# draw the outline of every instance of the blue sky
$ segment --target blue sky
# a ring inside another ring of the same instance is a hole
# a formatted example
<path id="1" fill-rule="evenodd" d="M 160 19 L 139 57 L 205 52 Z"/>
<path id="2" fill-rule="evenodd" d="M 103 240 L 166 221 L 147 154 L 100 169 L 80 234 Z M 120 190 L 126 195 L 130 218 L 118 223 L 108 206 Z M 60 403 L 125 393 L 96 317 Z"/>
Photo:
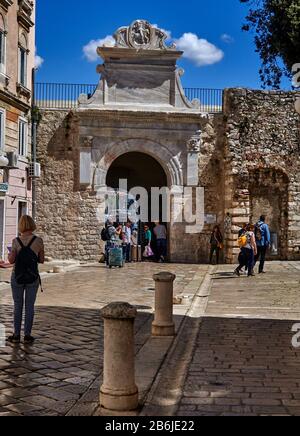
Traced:
<path id="1" fill-rule="evenodd" d="M 178 41 L 180 47 L 188 47 L 186 54 L 188 58 L 181 60 L 180 65 L 186 70 L 182 81 L 185 87 L 219 88 L 240 86 L 254 88 L 261 88 L 258 71 L 260 62 L 253 43 L 253 35 L 242 32 L 241 27 L 247 12 L 247 7 L 236 0 L 190 0 L 185 2 L 181 0 L 166 1 L 158 0 L 145 1 L 137 0 L 132 1 L 116 0 L 112 1 L 90 0 L 37 0 L 37 51 L 44 61 L 38 71 L 37 80 L 41 82 L 88 83 L 97 83 L 99 77 L 96 72 L 96 65 L 102 62 L 100 58 L 96 61 L 88 60 L 82 49 L 94 40 L 100 40 L 114 33 L 118 27 L 131 24 L 136 18 L 145 19 L 172 33 L 172 37 Z M 88 45 L 90 50 L 95 45 Z"/>

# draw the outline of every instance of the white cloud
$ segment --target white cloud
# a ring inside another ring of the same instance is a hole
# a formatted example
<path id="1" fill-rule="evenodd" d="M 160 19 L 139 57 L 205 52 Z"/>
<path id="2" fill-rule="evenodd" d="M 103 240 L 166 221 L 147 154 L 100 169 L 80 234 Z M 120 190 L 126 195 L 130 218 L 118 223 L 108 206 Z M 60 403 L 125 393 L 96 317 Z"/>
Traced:
<path id="1" fill-rule="evenodd" d="M 224 55 L 223 51 L 205 39 L 199 38 L 196 34 L 190 33 L 186 33 L 178 39 L 172 37 L 171 31 L 162 29 L 167 35 L 169 40 L 173 40 L 175 43 L 178 49 L 184 52 L 183 58 L 184 57 L 194 62 L 199 67 L 207 65 L 211 65 L 221 61 L 223 59 Z M 95 40 L 91 40 L 88 44 L 83 47 L 83 52 L 86 59 L 90 62 L 94 62 L 98 60 L 97 48 L 104 45 L 110 47 L 116 45 L 113 36 L 109 35 L 104 38 Z M 158 25 L 154 24 L 153 27 L 160 28 Z"/>
<path id="2" fill-rule="evenodd" d="M 234 38 L 230 35 L 225 33 L 221 35 L 221 40 L 226 43 L 229 44 L 235 43 L 234 42 Z"/>
<path id="3" fill-rule="evenodd" d="M 43 65 L 44 61 L 44 59 L 40 56 L 36 54 L 35 57 L 35 68 L 38 69 Z"/>
<path id="4" fill-rule="evenodd" d="M 97 48 L 103 46 L 112 47 L 115 45 L 115 41 L 112 35 L 109 35 L 105 37 L 106 38 L 95 40 L 91 40 L 88 44 L 83 47 L 83 52 L 85 57 L 89 62 L 93 62 L 97 61 L 98 57 L 97 52 Z"/>
<path id="5" fill-rule="evenodd" d="M 199 38 L 196 34 L 190 33 L 186 33 L 180 38 L 175 40 L 176 45 L 178 49 L 184 51 L 184 57 L 194 62 L 199 67 L 207 65 L 211 65 L 221 61 L 223 59 L 224 55 L 223 51 L 205 39 Z"/>

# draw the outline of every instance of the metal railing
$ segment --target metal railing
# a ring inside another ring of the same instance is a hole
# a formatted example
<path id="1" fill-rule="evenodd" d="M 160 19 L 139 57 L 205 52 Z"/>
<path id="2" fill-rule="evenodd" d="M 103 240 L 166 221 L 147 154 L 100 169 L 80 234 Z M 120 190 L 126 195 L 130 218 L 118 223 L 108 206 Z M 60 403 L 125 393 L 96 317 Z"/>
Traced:
<path id="1" fill-rule="evenodd" d="M 75 84 L 53 83 L 35 83 L 35 101 L 37 106 L 42 109 L 72 109 L 78 107 L 78 99 L 81 94 L 85 94 L 91 96 L 95 91 L 98 85 L 90 84 Z M 187 98 L 191 101 L 197 98 L 200 102 L 200 109 L 202 112 L 217 113 L 222 112 L 223 108 L 223 89 L 185 88 L 184 90 Z"/>
<path id="2" fill-rule="evenodd" d="M 184 88 L 185 94 L 188 100 L 192 101 L 196 99 L 200 101 L 200 108 L 201 112 L 218 113 L 223 111 L 223 89 L 195 88 Z"/>

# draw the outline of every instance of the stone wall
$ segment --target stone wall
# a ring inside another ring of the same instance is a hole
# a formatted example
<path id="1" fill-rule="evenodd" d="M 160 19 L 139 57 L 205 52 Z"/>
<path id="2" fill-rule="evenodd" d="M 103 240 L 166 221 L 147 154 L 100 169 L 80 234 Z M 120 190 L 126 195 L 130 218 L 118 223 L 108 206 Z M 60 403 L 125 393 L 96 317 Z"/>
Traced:
<path id="1" fill-rule="evenodd" d="M 145 152 L 156 158 L 166 173 L 169 187 L 186 183 L 187 141 L 195 131 L 202 129 L 204 143 L 199 157 L 200 183 L 206 190 L 205 200 L 207 213 L 216 215 L 222 223 L 223 218 L 222 171 L 222 146 L 220 142 L 222 126 L 222 116 L 213 116 L 166 114 L 139 115 L 135 113 L 117 115 L 112 112 L 80 112 L 70 113 L 55 110 L 43 110 L 38 132 L 38 158 L 42 167 L 42 177 L 38 184 L 37 200 L 38 204 L 37 218 L 40 231 L 45 240 L 47 255 L 60 259 L 72 258 L 84 261 L 97 260 L 103 248 L 100 239 L 102 225 L 97 220 L 96 213 L 98 204 L 95 192 L 105 184 L 107 171 L 116 158 L 127 152 L 134 151 Z M 185 225 L 169 225 L 169 237 L 171 260 L 178 262 L 207 262 L 209 249 L 209 239 L 212 226 L 206 226 L 203 235 L 185 235 Z M 79 178 L 80 153 L 91 147 L 92 165 L 91 179 L 89 184 L 81 184 Z"/>
<path id="2" fill-rule="evenodd" d="M 47 255 L 61 259 L 73 258 L 83 261 L 92 261 L 97 259 L 103 248 L 100 240 L 101 224 L 97 220 L 96 212 L 98 204 L 96 194 L 98 188 L 105 185 L 107 172 L 116 158 L 128 152 L 148 153 L 158 161 L 166 173 L 169 186 L 186 184 L 187 141 L 197 130 L 202 129 L 202 143 L 199 158 L 199 186 L 205 187 L 205 214 L 216 215 L 216 221 L 224 231 L 225 216 L 229 213 L 232 223 L 227 230 L 224 257 L 225 262 L 236 262 L 238 252 L 237 233 L 243 223 L 257 220 L 262 212 L 267 215 L 272 231 L 278 235 L 279 250 L 277 258 L 288 259 L 300 259 L 300 197 L 299 118 L 294 109 L 294 93 L 253 91 L 238 89 L 225 90 L 224 113 L 213 115 L 158 113 L 143 113 L 131 111 L 94 111 L 84 110 L 71 113 L 60 111 L 43 111 L 38 133 L 38 158 L 42 165 L 42 178 L 38 184 L 38 225 L 45 239 Z M 209 237 L 214 224 L 209 224 L 200 235 L 186 235 L 184 225 L 171 226 L 169 234 L 171 260 L 178 262 L 207 262 L 209 253 Z M 84 184 L 80 183 L 80 161 L 82 151 L 90 154 L 92 167 L 91 180 Z"/>
<path id="3" fill-rule="evenodd" d="M 285 259 L 300 259 L 300 191 L 299 128 L 300 122 L 299 117 L 295 110 L 295 93 L 289 93 L 277 91 L 254 91 L 243 89 L 231 89 L 225 91 L 224 113 L 226 124 L 225 151 L 226 190 L 225 199 L 225 211 L 230 213 L 233 218 L 232 233 L 228 236 L 227 247 L 227 259 L 230 263 L 235 260 L 238 250 L 236 246 L 237 232 L 242 224 L 250 220 L 255 222 L 261 214 L 265 213 L 273 231 L 278 233 L 280 244 L 280 250 L 279 257 Z"/>

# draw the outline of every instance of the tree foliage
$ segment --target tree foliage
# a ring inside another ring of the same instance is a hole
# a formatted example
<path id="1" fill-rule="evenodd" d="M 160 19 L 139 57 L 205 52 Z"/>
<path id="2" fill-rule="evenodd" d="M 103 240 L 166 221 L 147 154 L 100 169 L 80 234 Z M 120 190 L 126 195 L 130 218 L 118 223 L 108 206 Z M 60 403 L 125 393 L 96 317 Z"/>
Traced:
<path id="1" fill-rule="evenodd" d="M 271 87 L 279 89 L 283 76 L 292 77 L 292 66 L 296 63 L 300 63 L 300 0 L 239 0 L 243 3 L 248 3 L 250 8 L 243 30 L 248 31 L 255 30 L 255 44 L 262 61 L 262 65 L 259 73 L 264 87 Z"/>

